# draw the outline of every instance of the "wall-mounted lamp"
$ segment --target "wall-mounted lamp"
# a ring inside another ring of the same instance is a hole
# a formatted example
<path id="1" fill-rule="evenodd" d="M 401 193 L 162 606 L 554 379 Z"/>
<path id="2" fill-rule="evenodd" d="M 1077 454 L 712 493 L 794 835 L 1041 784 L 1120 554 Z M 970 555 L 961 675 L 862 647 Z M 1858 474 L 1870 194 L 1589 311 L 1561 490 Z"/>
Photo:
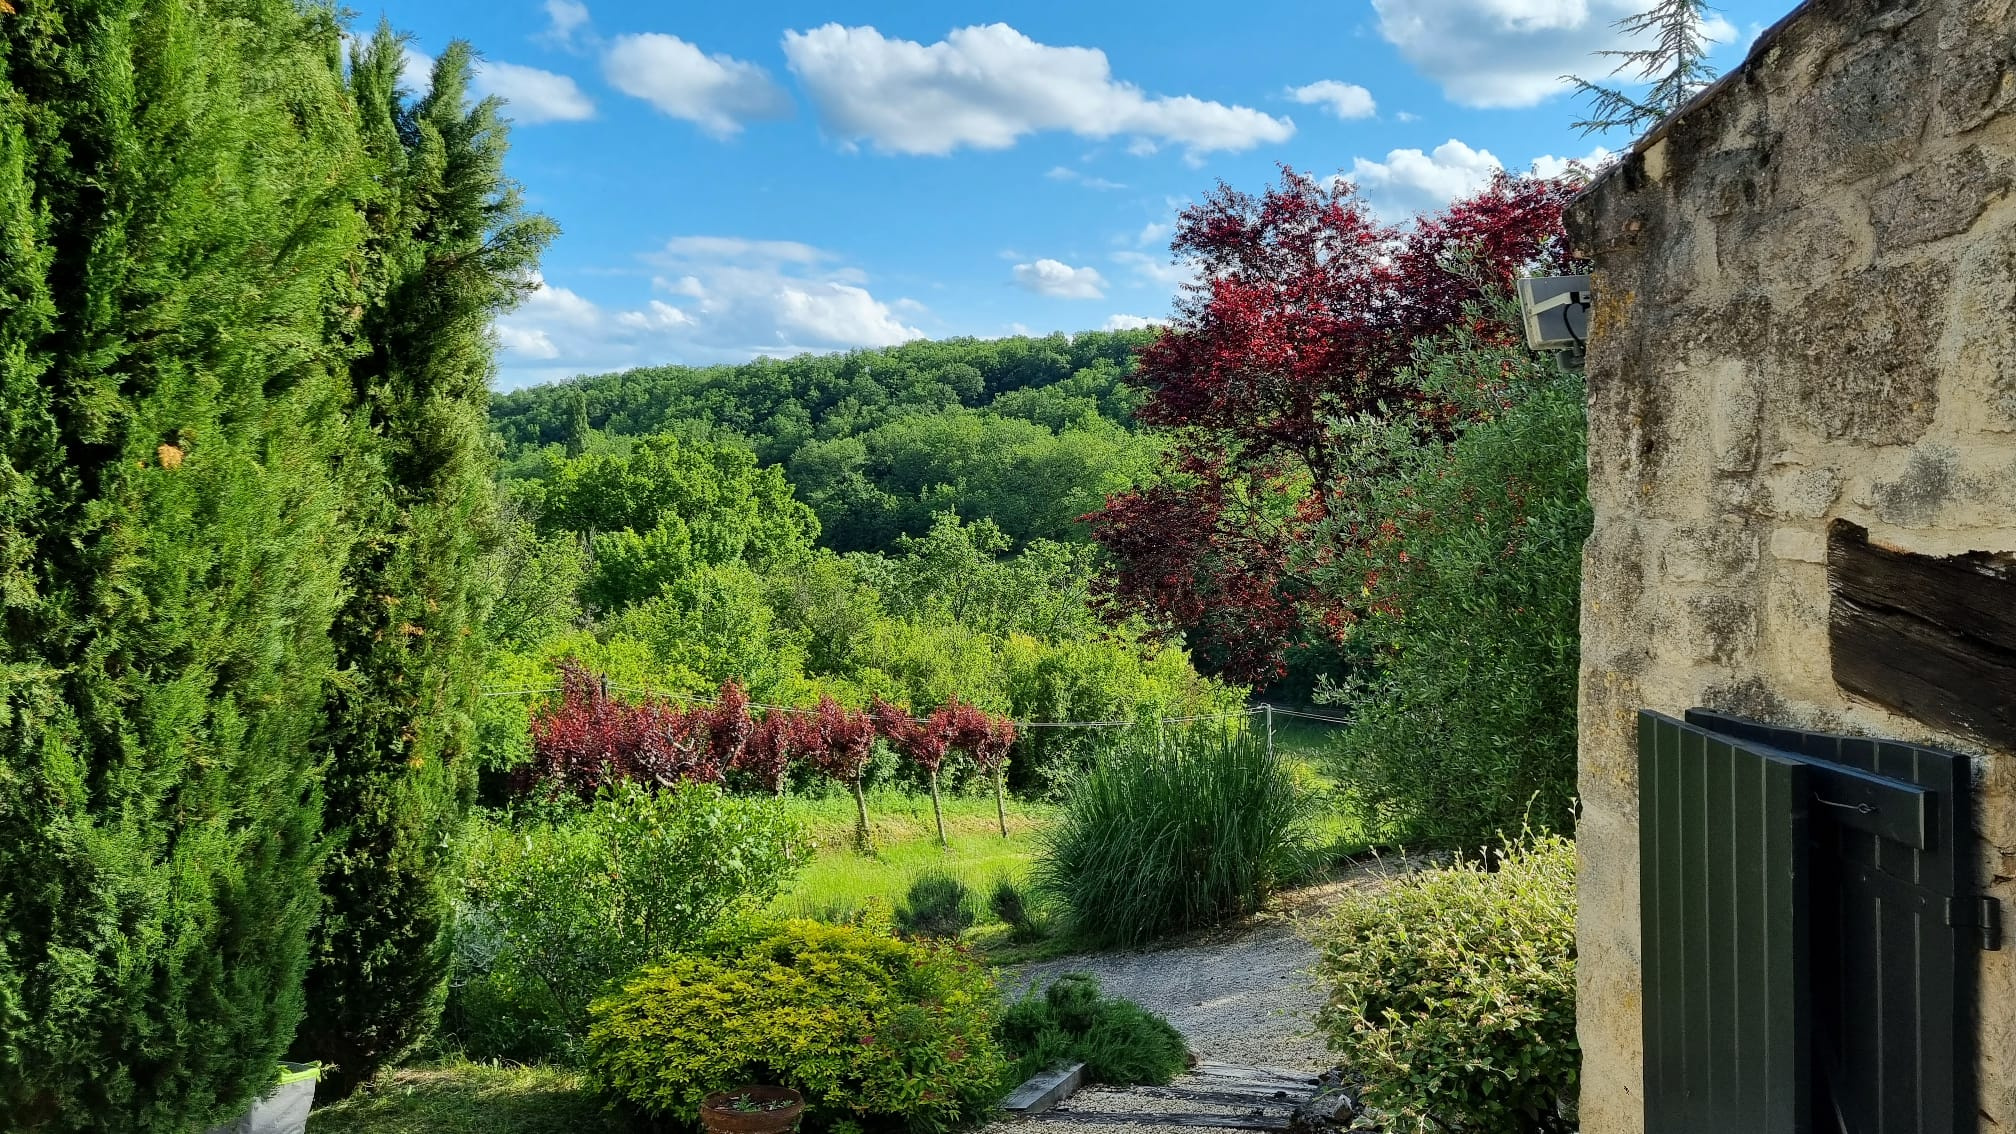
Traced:
<path id="1" fill-rule="evenodd" d="M 1592 297 L 1590 276 L 1585 275 L 1524 278 L 1516 280 L 1527 344 L 1533 351 L 1563 351 L 1562 363 L 1579 369 L 1585 355 Z"/>

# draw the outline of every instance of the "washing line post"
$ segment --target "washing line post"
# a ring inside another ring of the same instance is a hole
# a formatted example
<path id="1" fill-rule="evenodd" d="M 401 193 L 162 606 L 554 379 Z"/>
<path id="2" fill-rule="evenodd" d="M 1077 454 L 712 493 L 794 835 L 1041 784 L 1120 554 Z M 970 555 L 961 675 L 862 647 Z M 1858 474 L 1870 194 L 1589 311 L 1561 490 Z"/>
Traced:
<path id="1" fill-rule="evenodd" d="M 1274 758 L 1274 740 L 1273 707 L 1270 702 L 1264 705 L 1265 713 L 1266 745 L 1267 755 L 1270 761 Z"/>

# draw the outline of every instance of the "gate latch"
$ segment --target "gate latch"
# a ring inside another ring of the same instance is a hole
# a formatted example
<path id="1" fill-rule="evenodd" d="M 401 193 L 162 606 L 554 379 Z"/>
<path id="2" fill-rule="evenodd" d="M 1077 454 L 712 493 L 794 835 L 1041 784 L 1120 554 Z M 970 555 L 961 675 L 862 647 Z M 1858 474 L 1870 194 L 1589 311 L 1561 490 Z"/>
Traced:
<path id="1" fill-rule="evenodd" d="M 1950 927 L 1976 929 L 1978 933 L 1981 948 L 1986 951 L 1998 951 L 2002 944 L 2001 911 L 1999 901 L 1991 897 L 1950 897 L 1946 899 L 1945 924 Z"/>

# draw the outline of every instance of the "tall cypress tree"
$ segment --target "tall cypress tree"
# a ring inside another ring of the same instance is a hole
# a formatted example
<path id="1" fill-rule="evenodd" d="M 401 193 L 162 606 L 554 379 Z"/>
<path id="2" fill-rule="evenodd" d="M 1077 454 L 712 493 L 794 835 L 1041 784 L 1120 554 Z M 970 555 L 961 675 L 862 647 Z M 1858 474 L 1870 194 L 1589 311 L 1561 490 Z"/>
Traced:
<path id="1" fill-rule="evenodd" d="M 314 751 L 349 538 L 332 466 L 344 432 L 345 385 L 366 173 L 342 86 L 333 16 L 286 0 L 73 0 L 17 5 L 0 17 L 0 1125 L 11 1130 L 177 1132 L 229 1114 L 269 1083 L 300 1015 L 322 819 Z"/>
<path id="2" fill-rule="evenodd" d="M 339 667 L 327 701 L 326 830 L 332 849 L 322 877 L 326 900 L 307 986 L 309 1010 L 295 1045 L 297 1054 L 328 1061 L 327 1091 L 339 1096 L 419 1042 L 438 1017 L 446 972 L 449 847 L 471 792 L 476 689 L 480 683 L 485 564 L 497 538 L 486 401 L 494 354 L 488 323 L 528 287 L 539 252 L 555 231 L 548 220 L 522 213 L 517 191 L 502 173 L 507 131 L 495 99 L 468 104 L 470 50 L 451 44 L 434 67 L 430 91 L 412 102 L 398 89 L 402 40 L 383 25 L 351 58 L 351 88 L 380 191 L 368 202 L 370 274 L 352 390 L 362 437 L 345 462 L 357 542 L 344 571 L 349 596 L 333 627 Z"/>

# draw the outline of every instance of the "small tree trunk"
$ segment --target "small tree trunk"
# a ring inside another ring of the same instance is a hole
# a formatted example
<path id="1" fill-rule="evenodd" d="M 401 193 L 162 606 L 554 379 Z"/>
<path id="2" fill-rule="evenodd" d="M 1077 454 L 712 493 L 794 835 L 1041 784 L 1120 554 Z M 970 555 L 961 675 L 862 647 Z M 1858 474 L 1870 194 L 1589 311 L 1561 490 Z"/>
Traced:
<path id="1" fill-rule="evenodd" d="M 993 772 L 993 776 L 997 807 L 997 817 L 1002 837 L 1007 838 L 1009 834 L 1005 817 L 1005 793 L 1003 771 L 998 765 Z"/>
<path id="2" fill-rule="evenodd" d="M 949 841 L 946 834 L 940 803 L 938 779 L 938 771 L 934 768 L 930 773 L 930 793 L 938 835 L 942 849 L 949 849 Z"/>
<path id="3" fill-rule="evenodd" d="M 863 854 L 868 854 L 872 850 L 870 839 L 869 822 L 862 782 L 856 778 L 850 784 L 857 807 L 857 823 L 855 835 L 856 849 Z"/>

